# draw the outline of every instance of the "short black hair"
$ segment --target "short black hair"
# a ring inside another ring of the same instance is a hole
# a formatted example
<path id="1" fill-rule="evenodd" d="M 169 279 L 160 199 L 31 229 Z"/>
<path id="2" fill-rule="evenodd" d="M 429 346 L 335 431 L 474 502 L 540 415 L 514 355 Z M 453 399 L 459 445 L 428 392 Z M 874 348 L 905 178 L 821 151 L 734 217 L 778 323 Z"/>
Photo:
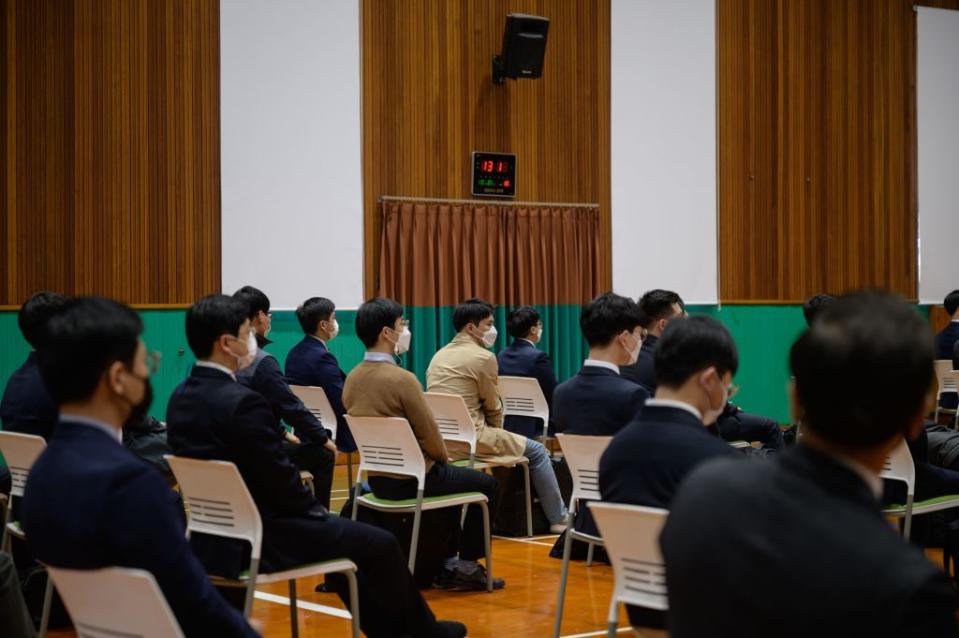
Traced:
<path id="1" fill-rule="evenodd" d="M 66 299 L 62 294 L 49 291 L 41 291 L 34 294 L 22 305 L 18 315 L 18 325 L 25 339 L 34 349 L 38 349 L 47 321 L 64 306 Z"/>
<path id="2" fill-rule="evenodd" d="M 947 313 L 952 317 L 959 308 L 959 290 L 954 290 L 944 297 L 944 306 Z"/>
<path id="3" fill-rule="evenodd" d="M 243 302 L 248 309 L 247 314 L 248 318 L 253 319 L 260 312 L 267 314 L 270 310 L 270 300 L 263 292 L 256 288 L 251 286 L 244 286 L 234 293 L 233 297 Z"/>
<path id="4" fill-rule="evenodd" d="M 479 298 L 470 298 L 457 305 L 454 309 L 452 318 L 455 331 L 460 332 L 466 325 L 478 323 L 493 315 L 494 309 L 493 305 Z"/>
<path id="5" fill-rule="evenodd" d="M 187 340 L 191 350 L 199 360 L 210 356 L 217 340 L 224 334 L 238 336 L 240 328 L 249 317 L 248 306 L 235 296 L 217 295 L 210 295 L 200 299 L 190 307 L 186 315 L 186 328 Z"/>
<path id="6" fill-rule="evenodd" d="M 738 352 L 735 342 L 727 328 L 720 321 L 702 315 L 669 322 L 661 337 L 656 345 L 654 357 L 654 368 L 657 385 L 675 388 L 682 386 L 691 376 L 708 368 L 715 367 L 720 376 L 731 372 L 734 376 L 738 369 Z"/>
<path id="7" fill-rule="evenodd" d="M 580 325 L 583 335 L 589 346 L 602 346 L 608 344 L 619 334 L 624 331 L 630 332 L 643 323 L 643 318 L 637 303 L 630 298 L 618 295 L 611 292 L 605 292 L 583 306 L 580 315 Z"/>
<path id="8" fill-rule="evenodd" d="M 58 405 L 88 399 L 92 396 L 105 372 L 117 361 L 132 367 L 143 328 L 142 320 L 135 310 L 114 300 L 100 297 L 79 297 L 65 301 L 57 312 L 47 322 L 37 355 L 39 368 L 47 390 Z"/>
<path id="9" fill-rule="evenodd" d="M 811 325 L 815 318 L 827 307 L 836 301 L 836 297 L 828 294 L 818 294 L 804 301 L 803 308 L 803 312 L 807 325 Z"/>
<path id="10" fill-rule="evenodd" d="M 312 297 L 303 302 L 296 310 L 296 316 L 304 333 L 310 335 L 314 334 L 320 321 L 329 319 L 330 315 L 335 311 L 335 305 L 331 300 L 320 297 Z"/>
<path id="11" fill-rule="evenodd" d="M 923 410 L 933 375 L 933 339 L 927 322 L 903 299 L 884 292 L 862 292 L 843 296 L 825 309 L 793 345 L 790 354 L 790 365 L 802 413 L 803 425 L 829 442 L 852 448 L 870 448 L 906 431 Z"/>
<path id="12" fill-rule="evenodd" d="M 393 299 L 382 297 L 377 297 L 364 302 L 357 311 L 355 322 L 357 335 L 361 341 L 367 348 L 374 347 L 384 326 L 394 330 L 396 320 L 403 316 L 404 308 Z"/>
<path id="13" fill-rule="evenodd" d="M 643 317 L 643 326 L 648 328 L 654 323 L 662 319 L 672 318 L 673 314 L 673 305 L 678 304 L 684 311 L 685 305 L 681 297 L 676 292 L 660 289 L 653 289 L 643 294 L 637 302 L 642 313 Z"/>
<path id="14" fill-rule="evenodd" d="M 506 322 L 508 334 L 515 339 L 523 338 L 527 336 L 532 328 L 538 324 L 541 320 L 541 316 L 534 308 L 527 306 L 523 306 L 512 310 L 508 315 Z"/>

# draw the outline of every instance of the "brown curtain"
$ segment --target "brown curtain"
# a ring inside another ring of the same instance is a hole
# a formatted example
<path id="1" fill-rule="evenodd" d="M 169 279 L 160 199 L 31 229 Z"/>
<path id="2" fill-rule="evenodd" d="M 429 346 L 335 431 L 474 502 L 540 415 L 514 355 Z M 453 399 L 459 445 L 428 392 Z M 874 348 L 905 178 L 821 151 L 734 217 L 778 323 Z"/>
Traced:
<path id="1" fill-rule="evenodd" d="M 380 269 L 378 295 L 391 297 L 406 305 L 439 307 L 453 305 L 467 298 L 477 296 L 498 305 L 531 305 L 582 304 L 600 293 L 599 210 L 595 207 L 514 206 L 510 204 L 410 202 L 384 201 L 381 205 Z"/>

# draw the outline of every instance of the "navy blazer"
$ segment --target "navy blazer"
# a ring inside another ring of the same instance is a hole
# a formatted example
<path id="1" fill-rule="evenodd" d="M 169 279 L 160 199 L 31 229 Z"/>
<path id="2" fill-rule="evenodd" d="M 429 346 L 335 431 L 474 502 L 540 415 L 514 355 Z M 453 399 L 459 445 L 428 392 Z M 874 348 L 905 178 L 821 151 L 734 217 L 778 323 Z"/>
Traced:
<path id="1" fill-rule="evenodd" d="M 657 384 L 655 375 L 654 360 L 655 346 L 659 339 L 654 335 L 648 335 L 642 344 L 639 356 L 636 363 L 630 366 L 621 366 L 620 371 L 621 375 L 643 386 L 652 397 L 655 393 Z"/>
<path id="2" fill-rule="evenodd" d="M 959 321 L 952 321 L 941 331 L 936 336 L 936 359 L 952 359 L 954 356 L 956 343 L 959 343 Z"/>
<path id="3" fill-rule="evenodd" d="M 57 424 L 59 412 L 58 407 L 46 389 L 37 364 L 35 352 L 31 352 L 24 363 L 9 378 L 0 403 L 0 418 L 2 430 L 41 436 L 48 440 Z"/>
<path id="4" fill-rule="evenodd" d="M 266 399 L 274 416 L 274 422 L 278 427 L 281 420 L 290 425 L 303 443 L 311 442 L 321 445 L 325 444 L 329 438 L 329 433 L 290 388 L 275 357 L 263 350 L 263 346 L 273 342 L 261 337 L 257 336 L 260 349 L 252 365 L 236 373 L 236 378 L 240 383 L 257 392 Z"/>
<path id="5" fill-rule="evenodd" d="M 647 391 L 642 387 L 611 370 L 597 366 L 583 366 L 577 374 L 558 386 L 554 394 L 552 417 L 558 432 L 573 434 L 606 436 L 613 435 L 636 417 L 649 397 Z"/>
<path id="6" fill-rule="evenodd" d="M 342 401 L 343 389 L 346 375 L 340 367 L 336 358 L 323 342 L 313 336 L 306 336 L 291 349 L 286 358 L 285 367 L 286 378 L 289 384 L 296 385 L 322 387 L 336 415 L 337 421 L 336 444 L 341 451 L 352 452 L 357 449 L 356 445 L 345 419 L 346 410 Z"/>
<path id="7" fill-rule="evenodd" d="M 743 456 L 717 436 L 709 432 L 699 419 L 681 408 L 647 405 L 638 416 L 615 436 L 601 458 L 599 483 L 603 500 L 668 509 L 681 482 L 696 466 L 709 458 Z"/>
<path id="8" fill-rule="evenodd" d="M 191 550 L 184 534 L 183 509 L 175 495 L 155 469 L 134 456 L 108 434 L 91 425 L 72 423 L 67 419 L 58 425 L 45 450 L 32 467 L 23 501 L 22 521 L 30 547 L 39 561 L 63 568 L 86 569 L 115 566 L 143 569 L 153 574 L 186 636 L 191 637 L 224 636 L 257 636 L 249 625 L 212 587 L 206 572 Z"/>
<path id="9" fill-rule="evenodd" d="M 557 382 L 551 359 L 547 353 L 539 349 L 532 343 L 524 339 L 516 339 L 497 355 L 498 375 L 503 376 L 532 377 L 536 379 L 552 412 L 552 401 Z M 531 438 L 541 435 L 543 425 L 540 419 L 529 417 L 511 415 L 504 418 L 504 429 Z"/>
<path id="10" fill-rule="evenodd" d="M 884 636 L 956 636 L 956 593 L 944 572 L 893 531 L 880 513 L 877 500 L 863 479 L 843 463 L 801 444 L 769 459 L 747 462 L 711 461 L 696 469 L 678 490 L 660 539 L 666 566 L 671 638 L 711 636 L 717 638 Z M 788 596 L 767 595 L 788 590 Z"/>

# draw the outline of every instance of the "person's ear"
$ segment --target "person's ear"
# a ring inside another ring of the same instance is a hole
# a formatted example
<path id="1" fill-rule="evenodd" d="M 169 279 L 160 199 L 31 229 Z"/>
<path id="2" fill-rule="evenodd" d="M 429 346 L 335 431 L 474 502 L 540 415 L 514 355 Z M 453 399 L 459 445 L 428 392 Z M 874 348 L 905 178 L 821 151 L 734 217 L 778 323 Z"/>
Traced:
<path id="1" fill-rule="evenodd" d="M 905 433 L 908 440 L 912 441 L 916 439 L 924 426 L 925 418 L 924 413 L 921 412 L 915 416 L 913 420 L 909 425 Z"/>
<path id="2" fill-rule="evenodd" d="M 107 370 L 106 375 L 108 386 L 114 393 L 123 396 L 125 393 L 125 386 L 122 380 L 122 374 L 124 370 L 124 365 L 119 361 L 114 361 Z"/>
<path id="3" fill-rule="evenodd" d="M 804 409 L 800 402 L 798 391 L 796 386 L 795 379 L 791 379 L 788 383 L 788 393 L 790 405 L 790 415 L 793 423 L 800 423 L 804 417 Z"/>

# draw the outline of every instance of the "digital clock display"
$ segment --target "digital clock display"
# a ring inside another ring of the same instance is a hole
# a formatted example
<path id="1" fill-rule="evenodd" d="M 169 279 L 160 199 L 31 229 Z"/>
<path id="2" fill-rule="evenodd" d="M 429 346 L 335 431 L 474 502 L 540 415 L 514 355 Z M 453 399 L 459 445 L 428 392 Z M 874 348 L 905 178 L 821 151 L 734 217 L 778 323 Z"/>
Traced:
<path id="1" fill-rule="evenodd" d="M 478 152 L 473 151 L 472 156 L 472 192 L 473 196 L 515 197 L 515 178 L 516 156 L 512 154 L 505 154 Z"/>

